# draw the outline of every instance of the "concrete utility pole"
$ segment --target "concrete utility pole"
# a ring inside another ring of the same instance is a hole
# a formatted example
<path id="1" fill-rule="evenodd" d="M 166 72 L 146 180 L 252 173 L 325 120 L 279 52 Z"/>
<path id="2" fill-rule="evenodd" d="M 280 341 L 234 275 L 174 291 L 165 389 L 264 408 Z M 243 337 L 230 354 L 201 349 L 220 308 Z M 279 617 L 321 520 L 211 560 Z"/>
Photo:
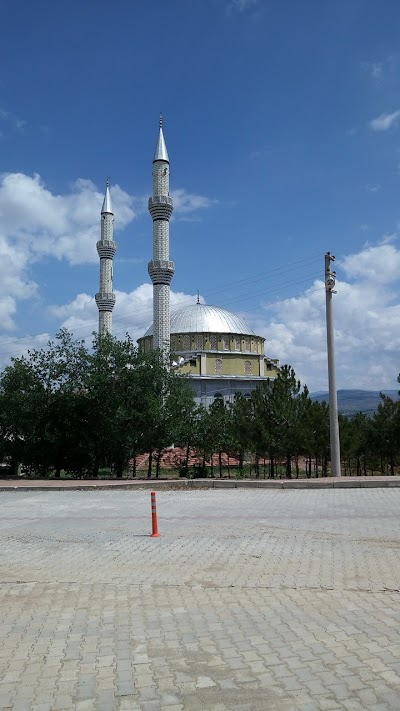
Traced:
<path id="1" fill-rule="evenodd" d="M 332 305 L 332 294 L 335 293 L 334 289 L 336 281 L 336 272 L 330 270 L 330 263 L 336 259 L 328 251 L 325 256 L 325 278 L 326 300 L 326 317 L 327 339 L 328 370 L 329 390 L 330 439 L 331 459 L 331 472 L 334 477 L 341 477 L 340 447 L 337 396 L 335 358 L 334 333 Z"/>

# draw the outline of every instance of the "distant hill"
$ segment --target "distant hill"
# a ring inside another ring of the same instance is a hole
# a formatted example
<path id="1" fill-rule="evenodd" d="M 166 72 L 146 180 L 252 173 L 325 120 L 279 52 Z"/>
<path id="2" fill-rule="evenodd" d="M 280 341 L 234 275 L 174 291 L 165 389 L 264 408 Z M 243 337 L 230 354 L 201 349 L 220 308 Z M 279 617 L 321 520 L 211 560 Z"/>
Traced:
<path id="1" fill-rule="evenodd" d="M 351 416 L 359 412 L 371 415 L 375 412 L 380 401 L 380 391 L 371 391 L 352 389 L 347 390 L 338 390 L 338 408 L 341 413 L 345 415 Z M 329 392 L 316 392 L 310 394 L 311 399 L 321 401 L 329 402 Z M 384 390 L 383 393 L 395 400 L 399 399 L 398 390 Z"/>

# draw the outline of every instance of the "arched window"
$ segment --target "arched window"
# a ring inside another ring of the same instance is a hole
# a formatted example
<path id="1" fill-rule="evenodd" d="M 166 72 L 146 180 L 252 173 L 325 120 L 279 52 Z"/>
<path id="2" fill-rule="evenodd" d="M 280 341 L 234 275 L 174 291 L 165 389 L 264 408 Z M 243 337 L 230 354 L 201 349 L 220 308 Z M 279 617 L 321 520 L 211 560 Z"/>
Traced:
<path id="1" fill-rule="evenodd" d="M 223 398 L 223 397 L 222 393 L 218 392 L 214 394 L 214 400 L 220 400 L 218 399 L 222 400 Z"/>
<path id="2" fill-rule="evenodd" d="M 175 337 L 171 337 L 171 348 L 173 351 L 176 347 L 176 341 Z"/>
<path id="3" fill-rule="evenodd" d="M 246 360 L 245 362 L 244 360 L 244 374 L 247 375 L 251 375 L 252 373 L 252 364 L 250 360 Z"/>
<path id="4" fill-rule="evenodd" d="M 244 398 L 248 400 L 252 399 L 251 398 L 251 393 L 248 392 L 244 394 Z"/>
<path id="5" fill-rule="evenodd" d="M 200 349 L 203 349 L 203 336 L 200 334 L 199 333 L 196 337 L 196 347 Z"/>
<path id="6" fill-rule="evenodd" d="M 245 341 L 245 349 L 246 351 L 250 351 L 251 345 L 250 339 L 248 338 L 246 338 Z"/>
<path id="7" fill-rule="evenodd" d="M 229 336 L 227 335 L 223 335 L 222 338 L 222 344 L 223 350 L 229 350 Z"/>
<path id="8" fill-rule="evenodd" d="M 234 340 L 234 347 L 236 351 L 240 351 L 240 339 L 239 337 L 235 337 Z"/>
<path id="9" fill-rule="evenodd" d="M 217 348 L 217 337 L 215 334 L 210 336 L 210 348 L 216 350 Z"/>
<path id="10" fill-rule="evenodd" d="M 221 358 L 217 358 L 215 361 L 215 373 L 218 374 L 222 373 L 223 365 L 222 359 Z"/>
<path id="11" fill-rule="evenodd" d="M 185 335 L 183 338 L 183 349 L 185 350 L 189 350 L 190 348 L 190 337 L 189 335 Z"/>

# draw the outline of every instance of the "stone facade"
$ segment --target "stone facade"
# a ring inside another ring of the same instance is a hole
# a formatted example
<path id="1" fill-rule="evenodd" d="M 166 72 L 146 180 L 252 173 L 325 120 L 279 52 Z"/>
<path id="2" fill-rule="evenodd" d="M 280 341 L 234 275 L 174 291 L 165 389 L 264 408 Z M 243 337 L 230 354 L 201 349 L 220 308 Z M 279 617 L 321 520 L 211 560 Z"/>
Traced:
<path id="1" fill-rule="evenodd" d="M 169 222 L 173 209 L 173 202 L 169 195 L 169 161 L 164 140 L 162 125 L 162 118 L 160 121 L 159 136 L 153 163 L 153 196 L 149 198 L 148 208 L 153 220 L 153 259 L 149 262 L 148 271 L 153 284 L 153 300 L 154 348 L 161 350 L 165 353 L 169 353 L 170 347 L 170 285 L 175 269 L 174 263 L 169 258 Z"/>
<path id="2" fill-rule="evenodd" d="M 97 243 L 97 250 L 100 260 L 100 289 L 95 298 L 99 313 L 99 335 L 103 335 L 107 333 L 112 334 L 112 313 L 115 303 L 115 295 L 113 292 L 113 261 L 117 246 L 113 239 L 114 219 L 112 208 L 108 180 L 101 215 L 101 238 Z"/>

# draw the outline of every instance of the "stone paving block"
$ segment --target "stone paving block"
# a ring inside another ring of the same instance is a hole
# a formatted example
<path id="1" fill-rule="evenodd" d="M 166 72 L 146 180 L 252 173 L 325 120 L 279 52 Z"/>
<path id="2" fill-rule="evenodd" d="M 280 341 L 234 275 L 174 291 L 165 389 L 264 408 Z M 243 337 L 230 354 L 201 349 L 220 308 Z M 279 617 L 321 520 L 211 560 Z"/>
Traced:
<path id="1" fill-rule="evenodd" d="M 0 684 L 1 703 L 25 703 L 37 711 L 50 711 L 63 695 L 66 709 L 122 710 L 151 708 L 196 711 L 273 711 L 400 710 L 400 616 L 397 592 L 400 586 L 398 511 L 400 502 L 400 489 L 271 490 L 273 489 L 162 492 L 164 513 L 163 536 L 156 544 L 140 534 L 142 507 L 148 506 L 148 492 L 97 492 L 94 506 L 91 492 L 62 492 L 62 507 L 57 493 L 49 504 L 47 493 L 8 494 L 7 517 L 19 521 L 12 538 L 7 538 L 7 522 L 0 531 L 0 610 L 7 653 L 0 656 L 4 684 Z M 29 556 L 23 536 L 29 531 Z M 34 694 L 32 700 L 23 697 L 28 688 Z M 3 572 L 13 582 L 1 584 Z"/>

